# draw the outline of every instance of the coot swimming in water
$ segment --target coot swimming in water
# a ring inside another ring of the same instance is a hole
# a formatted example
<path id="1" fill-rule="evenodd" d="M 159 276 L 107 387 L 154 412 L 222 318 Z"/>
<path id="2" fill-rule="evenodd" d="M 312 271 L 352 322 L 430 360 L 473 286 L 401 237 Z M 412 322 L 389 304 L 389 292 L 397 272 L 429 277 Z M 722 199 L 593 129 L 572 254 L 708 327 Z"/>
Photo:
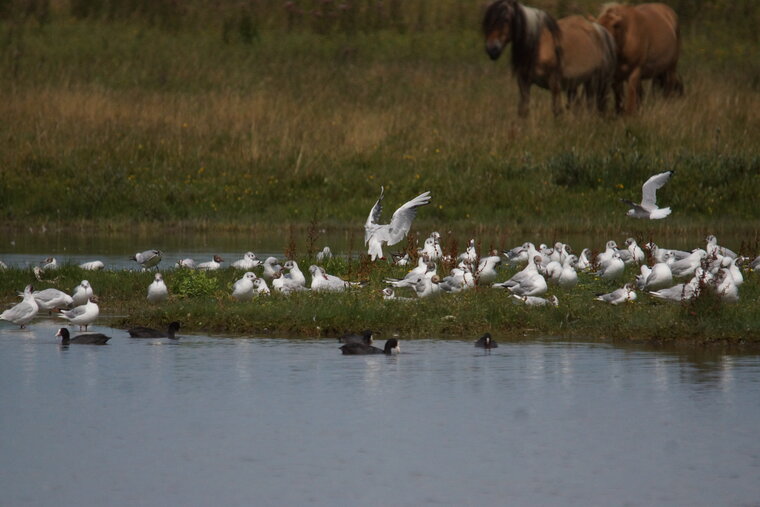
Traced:
<path id="1" fill-rule="evenodd" d="M 371 345 L 373 341 L 373 331 L 367 329 L 358 334 L 351 334 L 353 333 L 346 334 L 338 338 L 338 342 L 347 344 L 354 343 L 360 343 L 368 345 Z"/>
<path id="2" fill-rule="evenodd" d="M 494 341 L 489 333 L 485 333 L 484 335 L 475 342 L 475 347 L 483 348 L 488 349 L 497 348 L 498 344 Z"/>
<path id="3" fill-rule="evenodd" d="M 344 355 L 360 355 L 379 354 L 394 355 L 400 352 L 399 344 L 397 339 L 390 339 L 387 340 L 383 349 L 362 343 L 349 343 L 340 347 L 341 350 Z"/>
<path id="4" fill-rule="evenodd" d="M 70 331 L 66 328 L 60 328 L 55 336 L 61 337 L 61 345 L 79 344 L 104 345 L 111 338 L 101 333 L 89 333 L 78 335 L 74 337 L 70 337 Z"/>
<path id="5" fill-rule="evenodd" d="M 161 331 L 154 329 L 140 326 L 129 329 L 128 332 L 132 338 L 158 338 L 167 337 L 171 339 L 179 339 L 174 335 L 180 328 L 180 323 L 175 321 L 169 324 L 167 331 Z"/>

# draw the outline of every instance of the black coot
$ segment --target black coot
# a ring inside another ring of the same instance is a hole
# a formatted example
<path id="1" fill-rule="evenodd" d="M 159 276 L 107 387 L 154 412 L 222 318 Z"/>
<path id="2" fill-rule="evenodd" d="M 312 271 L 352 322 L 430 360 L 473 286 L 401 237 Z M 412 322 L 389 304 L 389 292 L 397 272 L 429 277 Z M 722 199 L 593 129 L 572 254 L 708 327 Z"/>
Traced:
<path id="1" fill-rule="evenodd" d="M 101 345 L 106 344 L 110 337 L 100 333 L 87 333 L 71 337 L 68 328 L 60 328 L 55 336 L 61 337 L 61 345 L 78 344 L 82 344 Z"/>
<path id="2" fill-rule="evenodd" d="M 140 326 L 128 329 L 129 337 L 136 338 L 160 338 L 167 337 L 171 339 L 179 339 L 175 335 L 180 328 L 180 323 L 175 321 L 170 323 L 166 331 L 161 331 L 154 329 Z"/>

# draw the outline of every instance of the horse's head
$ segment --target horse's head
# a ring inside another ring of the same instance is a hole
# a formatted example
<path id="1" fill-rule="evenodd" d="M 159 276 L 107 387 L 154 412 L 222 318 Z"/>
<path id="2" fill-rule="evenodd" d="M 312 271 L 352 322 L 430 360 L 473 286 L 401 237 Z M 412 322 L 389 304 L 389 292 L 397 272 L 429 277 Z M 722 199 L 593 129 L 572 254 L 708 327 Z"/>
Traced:
<path id="1" fill-rule="evenodd" d="M 620 44 L 625 35 L 626 21 L 626 12 L 625 7 L 615 3 L 603 4 L 600 15 L 595 21 L 606 28 L 610 33 L 618 44 Z"/>
<path id="2" fill-rule="evenodd" d="M 486 10 L 482 26 L 486 44 L 486 51 L 492 60 L 498 59 L 503 50 L 512 40 L 511 26 L 517 7 L 518 9 L 516 0 L 495 0 Z"/>

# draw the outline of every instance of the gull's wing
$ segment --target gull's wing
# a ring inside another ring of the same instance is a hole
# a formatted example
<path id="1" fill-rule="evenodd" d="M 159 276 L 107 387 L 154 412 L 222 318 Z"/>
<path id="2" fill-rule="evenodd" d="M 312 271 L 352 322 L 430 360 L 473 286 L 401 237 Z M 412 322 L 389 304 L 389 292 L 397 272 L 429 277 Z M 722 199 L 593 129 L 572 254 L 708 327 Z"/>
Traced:
<path id="1" fill-rule="evenodd" d="M 416 208 L 429 204 L 431 197 L 429 191 L 420 195 L 409 201 L 396 210 L 392 218 L 388 229 L 382 232 L 387 232 L 387 236 L 386 240 L 388 245 L 393 245 L 405 238 L 409 231 L 412 223 L 416 215 Z"/>
<path id="2" fill-rule="evenodd" d="M 60 312 L 66 318 L 74 318 L 82 315 L 87 311 L 86 305 L 82 305 L 69 310 Z"/>
<path id="3" fill-rule="evenodd" d="M 626 290 L 625 288 L 620 288 L 610 293 L 604 294 L 598 297 L 597 299 L 610 303 L 624 297 Z"/>
<path id="4" fill-rule="evenodd" d="M 642 196 L 641 207 L 642 207 L 649 211 L 657 208 L 656 203 L 656 190 L 662 187 L 668 182 L 674 171 L 667 171 L 655 175 L 649 178 L 642 186 Z"/>
<path id="5" fill-rule="evenodd" d="M 381 186 L 381 193 L 378 199 L 371 210 L 365 224 L 365 244 L 367 244 L 369 240 L 372 233 L 377 229 L 379 220 L 382 212 L 382 203 L 384 196 L 384 188 L 385 187 Z"/>

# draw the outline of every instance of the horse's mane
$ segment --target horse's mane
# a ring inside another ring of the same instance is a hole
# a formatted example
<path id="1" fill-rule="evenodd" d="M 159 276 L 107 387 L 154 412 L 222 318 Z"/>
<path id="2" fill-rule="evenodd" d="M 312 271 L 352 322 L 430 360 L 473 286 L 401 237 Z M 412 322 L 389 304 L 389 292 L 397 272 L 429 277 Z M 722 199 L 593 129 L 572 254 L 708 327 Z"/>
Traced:
<path id="1" fill-rule="evenodd" d="M 554 42 L 556 57 L 561 69 L 562 55 L 560 43 L 561 33 L 556 20 L 546 12 L 535 8 L 525 7 L 514 1 L 515 8 L 511 27 L 513 31 L 512 50 L 512 68 L 519 75 L 528 76 L 532 74 L 537 60 L 542 28 L 547 28 L 551 34 Z"/>

